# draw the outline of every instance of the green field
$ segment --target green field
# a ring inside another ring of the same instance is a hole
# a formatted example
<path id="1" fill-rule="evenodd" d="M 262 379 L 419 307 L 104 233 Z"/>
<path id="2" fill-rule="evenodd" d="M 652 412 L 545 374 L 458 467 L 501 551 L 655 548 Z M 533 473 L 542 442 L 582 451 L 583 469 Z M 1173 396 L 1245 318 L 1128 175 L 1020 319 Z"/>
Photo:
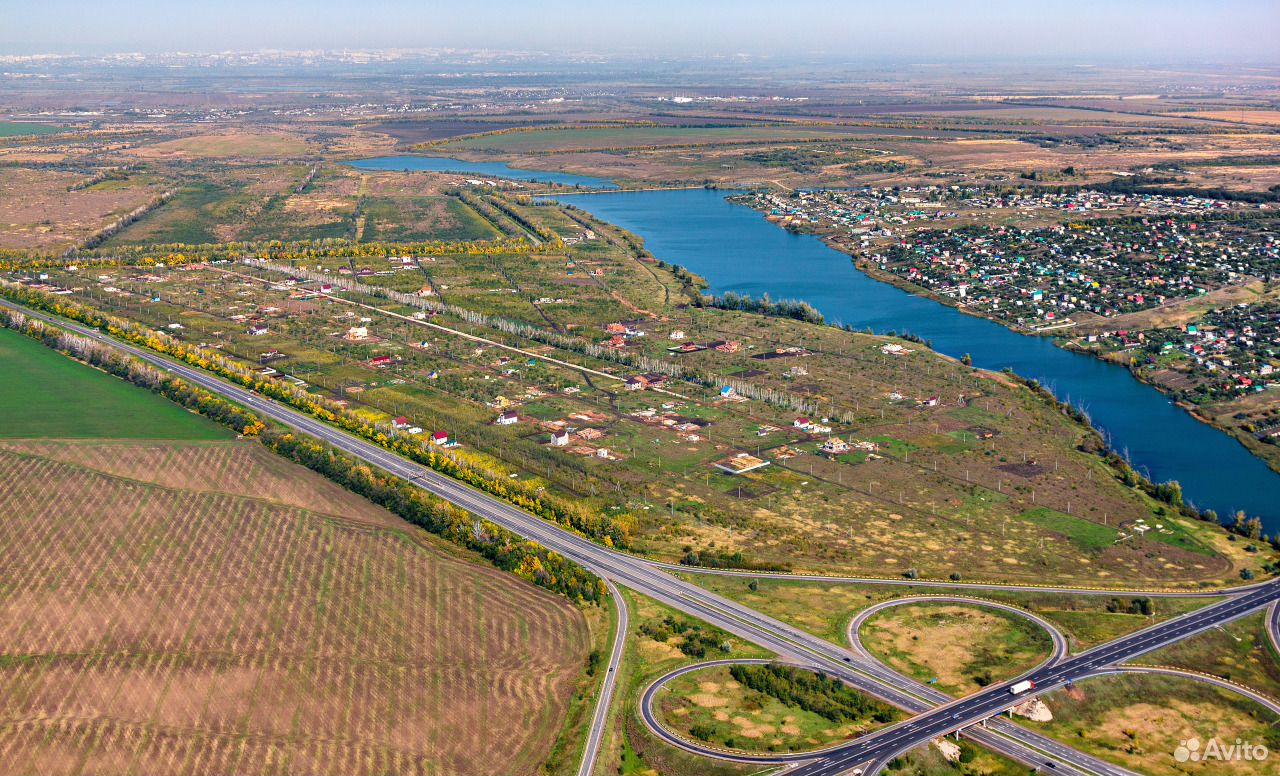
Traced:
<path id="1" fill-rule="evenodd" d="M 13 137 L 29 135 L 40 135 L 58 133 L 66 130 L 66 128 L 43 124 L 23 122 L 8 122 L 0 121 L 0 137 Z"/>
<path id="2" fill-rule="evenodd" d="M 1023 512 L 1021 517 L 1047 529 L 1061 534 L 1081 549 L 1092 552 L 1099 552 L 1114 544 L 1119 533 L 1116 529 L 1043 507 L 1037 507 Z"/>
<path id="3" fill-rule="evenodd" d="M 11 330 L 0 328 L 0 434 L 0 438 L 105 438 L 128 439 L 222 439 L 231 436 L 224 429 L 166 400 L 116 378 L 83 365 Z"/>
<path id="4" fill-rule="evenodd" d="M 362 210 L 365 220 L 362 241 L 466 240 L 491 239 L 499 236 L 499 232 L 467 205 L 454 198 L 438 197 L 370 197 L 363 203 Z"/>

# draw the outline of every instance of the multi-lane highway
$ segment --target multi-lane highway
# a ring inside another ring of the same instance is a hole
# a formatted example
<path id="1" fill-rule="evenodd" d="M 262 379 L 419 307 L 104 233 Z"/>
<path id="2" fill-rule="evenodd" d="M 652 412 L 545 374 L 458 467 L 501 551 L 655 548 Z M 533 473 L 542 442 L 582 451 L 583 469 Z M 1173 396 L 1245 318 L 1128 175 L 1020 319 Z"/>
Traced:
<path id="1" fill-rule="evenodd" d="M 880 602 L 860 611 L 850 622 L 846 629 L 846 634 L 853 650 L 862 656 L 870 658 L 869 654 L 862 645 L 859 634 L 862 625 L 870 618 L 879 612 L 896 606 L 931 602 L 954 603 L 973 605 L 1001 610 L 1030 621 L 1035 624 L 1050 637 L 1052 649 L 1044 662 L 1048 663 L 1064 658 L 1068 651 L 1068 642 L 1066 637 L 1056 625 L 1030 611 L 997 601 L 953 595 L 914 595 Z"/>
<path id="2" fill-rule="evenodd" d="M 1161 623 L 1035 670 L 1025 676 L 1035 682 L 1037 694 L 1107 671 L 1110 667 L 1265 607 L 1280 599 L 1280 582 L 1272 582 L 1255 590 Z M 1020 699 L 1012 695 L 1007 682 L 932 709 L 898 725 L 888 728 L 826 753 L 825 757 L 792 772 L 805 776 L 843 773 L 845 763 L 882 762 L 915 746 L 921 741 L 941 736 L 1001 713 Z"/>
<path id="3" fill-rule="evenodd" d="M 806 774 L 839 774 L 862 765 L 873 767 L 897 754 L 960 728 L 979 743 L 1035 766 L 1054 761 L 1059 773 L 1116 776 L 1129 772 L 1006 722 L 986 727 L 968 727 L 1010 706 L 1012 699 L 1003 686 L 937 707 L 942 698 L 886 667 L 668 574 L 660 565 L 610 549 L 299 412 L 202 371 L 111 338 L 98 331 L 0 300 L 2 304 L 120 349 L 297 430 L 317 438 L 353 456 L 414 483 L 471 512 L 537 542 L 585 566 L 609 582 L 621 584 L 775 652 L 785 659 L 817 667 L 916 715 L 903 723 L 826 752 L 795 772 Z M 1082 655 L 1037 669 L 1032 676 L 1041 688 L 1052 688 L 1263 607 L 1280 598 L 1280 582 L 1256 585 L 1228 600 L 1091 650 Z M 597 713 L 593 733 L 596 746 L 605 715 Z"/>

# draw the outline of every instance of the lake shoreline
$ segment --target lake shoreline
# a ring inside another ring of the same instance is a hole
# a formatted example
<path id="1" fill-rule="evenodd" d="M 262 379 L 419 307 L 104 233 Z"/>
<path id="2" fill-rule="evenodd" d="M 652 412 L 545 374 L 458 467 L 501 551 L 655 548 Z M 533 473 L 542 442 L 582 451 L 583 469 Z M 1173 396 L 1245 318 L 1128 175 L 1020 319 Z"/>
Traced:
<path id="1" fill-rule="evenodd" d="M 1077 408 L 1103 436 L 1104 445 L 1130 461 L 1135 472 L 1150 482 L 1179 481 L 1188 503 L 1226 515 L 1241 510 L 1264 519 L 1268 531 L 1280 529 L 1280 475 L 1237 437 L 1173 404 L 1166 395 L 1113 362 L 1060 347 L 1046 336 L 1025 336 L 982 315 L 957 315 L 965 310 L 850 266 L 850 256 L 815 235 L 779 229 L 754 211 L 729 201 L 726 190 L 602 191 L 594 185 L 592 189 L 552 194 L 548 197 L 573 204 L 595 217 L 637 235 L 652 254 L 710 280 L 712 294 L 734 293 L 805 300 L 829 321 L 879 333 L 909 333 L 928 341 L 935 352 L 958 359 L 968 352 L 975 367 L 994 372 L 1007 371 L 1038 384 L 1058 400 Z M 367 165 L 398 170 L 445 166 L 466 171 L 475 164 L 432 157 L 400 157 Z M 527 180 L 545 173 L 523 170 L 513 175 Z"/>
<path id="2" fill-rule="evenodd" d="M 815 234 L 826 246 L 849 256 L 855 269 L 875 279 L 917 296 L 929 299 L 964 314 L 987 320 L 1002 326 L 1014 333 L 1024 336 L 1049 338 L 1055 346 L 1067 351 L 1087 356 L 1125 368 L 1133 378 L 1157 390 L 1194 419 L 1234 439 L 1252 455 L 1280 475 L 1280 455 L 1267 455 L 1262 442 L 1243 431 L 1220 423 L 1201 413 L 1199 407 L 1176 398 L 1167 387 L 1149 378 L 1142 371 L 1108 358 L 1092 349 L 1078 346 L 1052 332 L 1045 332 L 1013 326 L 998 318 L 959 304 L 954 299 L 908 281 L 895 274 L 882 270 L 872 262 L 861 260 L 825 235 Z"/>

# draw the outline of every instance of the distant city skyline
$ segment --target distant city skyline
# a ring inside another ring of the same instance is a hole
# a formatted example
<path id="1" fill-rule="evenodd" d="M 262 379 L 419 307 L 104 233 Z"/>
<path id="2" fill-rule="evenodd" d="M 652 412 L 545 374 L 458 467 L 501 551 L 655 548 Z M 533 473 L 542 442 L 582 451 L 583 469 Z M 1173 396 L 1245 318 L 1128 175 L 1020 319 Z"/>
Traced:
<path id="1" fill-rule="evenodd" d="M 115 52 L 220 51 L 421 48 L 443 47 L 672 56 L 745 54 L 756 56 L 929 61 L 1003 59 L 1145 60 L 1267 63 L 1280 61 L 1280 3 L 1263 0 L 1231 0 L 1209 3 L 1188 0 L 1045 3 L 994 0 L 980 4 L 922 0 L 909 4 L 850 2 L 836 4 L 799 0 L 785 5 L 759 0 L 684 2 L 665 0 L 590 2 L 586 0 L 494 1 L 478 4 L 376 0 L 359 4 L 329 0 L 217 0 L 180 8 L 160 0 L 49 0 L 38 4 L 7 3 L 0 10 L 0 55 L 47 53 L 105 54 Z"/>

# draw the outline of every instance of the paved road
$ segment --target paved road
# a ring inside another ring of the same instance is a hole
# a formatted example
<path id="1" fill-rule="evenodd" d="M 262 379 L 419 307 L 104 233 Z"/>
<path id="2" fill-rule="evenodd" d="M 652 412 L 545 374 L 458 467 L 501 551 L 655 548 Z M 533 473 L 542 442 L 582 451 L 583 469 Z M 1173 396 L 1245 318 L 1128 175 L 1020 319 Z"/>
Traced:
<path id="1" fill-rule="evenodd" d="M 834 674 L 863 691 L 918 714 L 912 719 L 841 748 L 797 772 L 807 774 L 839 774 L 862 762 L 881 762 L 930 739 L 985 718 L 1009 705 L 1009 697 L 1001 686 L 936 710 L 913 684 L 878 663 L 869 665 L 850 652 L 671 575 L 651 562 L 611 550 L 345 432 L 199 370 L 108 337 L 95 330 L 0 300 L 3 304 L 130 353 L 181 377 L 407 480 L 467 510 L 541 544 L 585 566 L 608 581 L 627 586 L 672 607 L 775 652 L 784 659 L 809 664 Z M 1280 598 L 1280 583 L 1272 582 L 1257 586 L 1253 591 L 1111 643 L 1049 668 L 1035 680 L 1047 689 L 1086 674 L 1071 671 L 1093 670 L 1128 658 L 1244 614 Z M 1033 733 L 1006 724 L 1006 730 L 974 728 L 965 732 L 981 744 L 1026 763 L 1042 763 L 1048 758 L 1040 752 L 1051 752 L 1060 773 L 1116 775 L 1125 771 Z"/>
<path id="2" fill-rule="evenodd" d="M 877 659 L 865 649 L 860 640 L 859 631 L 865 621 L 882 610 L 896 606 L 925 602 L 938 602 L 957 603 L 996 609 L 1007 612 L 1030 621 L 1038 626 L 1049 635 L 1053 648 L 1042 664 L 1035 667 L 1035 669 L 1064 658 L 1068 652 L 1068 643 L 1066 637 L 1054 624 L 1030 611 L 1012 605 L 990 600 L 970 597 L 949 595 L 918 595 L 893 599 L 875 604 L 859 612 L 850 622 L 846 630 L 846 634 L 853 651 L 868 659 Z"/>
<path id="3" fill-rule="evenodd" d="M 1078 655 L 1037 670 L 1028 675 L 1036 684 L 1036 693 L 1044 692 L 1087 677 L 1122 662 L 1243 616 L 1280 600 L 1280 579 L 1260 587 L 1253 591 L 1158 624 L 1091 649 Z M 824 759 L 797 769 L 791 773 L 806 776 L 817 776 L 842 773 L 852 763 L 868 761 L 883 762 L 914 747 L 921 741 L 942 736 L 1000 713 L 1012 705 L 1015 699 L 1008 691 L 1008 682 L 918 715 L 907 721 L 865 737 L 827 755 Z"/>
<path id="4" fill-rule="evenodd" d="M 1211 598 L 1247 592 L 1268 583 L 1260 582 L 1228 588 L 1201 588 L 1182 590 L 1097 587 L 1083 587 L 926 580 L 886 577 L 863 577 L 836 575 L 749 571 L 695 567 L 650 560 L 654 566 L 683 573 L 716 576 L 729 576 L 765 580 L 811 581 L 835 584 L 844 583 L 989 591 L 1070 594 L 1105 596 L 1126 595 L 1179 598 Z"/>
<path id="5" fill-rule="evenodd" d="M 606 580 L 616 614 L 616 624 L 615 635 L 604 677 L 578 771 L 578 776 L 591 776 L 599 751 L 616 687 L 622 657 L 629 628 L 629 613 L 625 602 L 613 582 Z"/>
<path id="6" fill-rule="evenodd" d="M 670 744 L 694 753 L 708 757 L 740 763 L 757 764 L 779 764 L 809 761 L 821 752 L 789 753 L 768 753 L 750 754 L 722 749 L 677 736 L 659 722 L 654 711 L 655 700 L 662 687 L 672 680 L 687 673 L 717 666 L 734 665 L 762 665 L 777 662 L 772 660 L 756 659 L 725 659 L 692 664 L 678 668 L 656 679 L 646 688 L 641 697 L 639 710 L 643 721 L 652 732 Z"/>

